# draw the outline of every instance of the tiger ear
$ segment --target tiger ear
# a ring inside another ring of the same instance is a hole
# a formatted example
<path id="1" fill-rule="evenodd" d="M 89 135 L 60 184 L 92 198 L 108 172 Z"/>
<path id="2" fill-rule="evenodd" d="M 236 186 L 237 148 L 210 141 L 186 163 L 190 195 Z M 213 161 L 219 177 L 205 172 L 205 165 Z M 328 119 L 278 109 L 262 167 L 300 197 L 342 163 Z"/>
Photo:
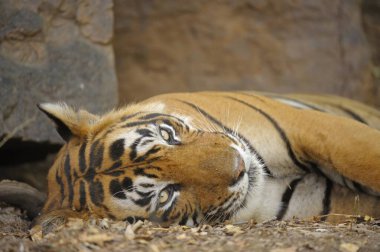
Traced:
<path id="1" fill-rule="evenodd" d="M 98 116 L 92 114 L 84 110 L 76 111 L 64 103 L 43 103 L 36 106 L 49 117 L 56 125 L 57 131 L 62 138 L 67 142 L 73 137 L 78 137 L 80 138 L 86 135 L 89 131 L 91 125 L 95 124 L 98 120 Z"/>

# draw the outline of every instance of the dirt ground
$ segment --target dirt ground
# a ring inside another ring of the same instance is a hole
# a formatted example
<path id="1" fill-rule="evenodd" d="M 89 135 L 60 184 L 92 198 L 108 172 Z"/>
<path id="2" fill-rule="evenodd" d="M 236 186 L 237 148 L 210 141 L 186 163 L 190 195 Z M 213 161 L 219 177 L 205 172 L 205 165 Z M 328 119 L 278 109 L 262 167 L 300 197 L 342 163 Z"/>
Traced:
<path id="1" fill-rule="evenodd" d="M 246 223 L 239 225 L 221 225 L 212 227 L 207 225 L 195 228 L 191 228 L 183 226 L 173 226 L 169 228 L 163 228 L 148 222 L 139 222 L 131 224 L 104 219 L 98 220 L 93 219 L 86 221 L 78 219 L 72 219 L 65 225 L 58 228 L 53 232 L 46 235 L 42 238 L 38 234 L 34 235 L 32 240 L 28 230 L 30 223 L 21 211 L 10 206 L 0 205 L 0 251 L 120 251 L 150 251 L 154 252 L 165 251 L 259 251 L 282 252 L 307 251 L 340 251 L 349 252 L 380 251 L 380 221 L 371 219 L 358 221 L 351 218 L 344 223 L 336 225 L 315 221 L 302 221 L 298 220 L 286 221 L 272 221 L 260 224 Z"/>
<path id="2" fill-rule="evenodd" d="M 169 228 L 163 228 L 148 222 L 140 222 L 130 225 L 125 222 L 118 222 L 105 219 L 84 221 L 77 219 L 71 219 L 68 223 L 43 237 L 39 237 L 38 233 L 31 237 L 29 230 L 31 223 L 19 209 L 0 203 L 0 251 L 18 251 L 22 252 L 35 251 L 61 251 L 65 252 L 74 251 L 149 251 L 153 252 L 168 251 L 204 251 L 208 252 L 217 251 L 255 251 L 284 252 L 307 251 L 380 252 L 380 220 L 374 220 L 368 217 L 359 219 L 351 216 L 343 223 L 335 225 L 317 221 L 294 220 L 288 221 L 272 221 L 260 224 L 252 223 L 246 223 L 239 225 L 233 225 L 203 226 L 195 228 L 180 226 L 173 226 Z M 41 179 L 46 175 L 42 173 Z"/>

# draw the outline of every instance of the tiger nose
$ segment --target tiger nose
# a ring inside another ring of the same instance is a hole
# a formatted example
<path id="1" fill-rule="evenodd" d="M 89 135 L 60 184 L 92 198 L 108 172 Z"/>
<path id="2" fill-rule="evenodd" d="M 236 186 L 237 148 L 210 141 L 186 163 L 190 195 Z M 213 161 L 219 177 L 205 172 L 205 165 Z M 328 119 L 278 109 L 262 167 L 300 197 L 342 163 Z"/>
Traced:
<path id="1" fill-rule="evenodd" d="M 235 185 L 238 182 L 242 179 L 245 174 L 246 170 L 245 169 L 245 164 L 244 160 L 240 157 L 237 157 L 236 160 L 236 166 L 234 168 L 233 179 L 230 185 L 231 186 Z"/>

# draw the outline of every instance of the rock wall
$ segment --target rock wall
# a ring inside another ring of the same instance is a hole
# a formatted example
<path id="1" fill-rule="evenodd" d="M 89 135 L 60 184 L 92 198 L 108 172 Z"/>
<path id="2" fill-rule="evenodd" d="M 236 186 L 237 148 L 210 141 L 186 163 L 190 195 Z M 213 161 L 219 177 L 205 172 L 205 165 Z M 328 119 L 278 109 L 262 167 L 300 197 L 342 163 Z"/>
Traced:
<path id="1" fill-rule="evenodd" d="M 370 47 L 370 51 L 372 62 L 372 75 L 375 82 L 375 86 L 374 95 L 376 99 L 375 103 L 379 106 L 380 102 L 380 1 L 376 0 L 363 0 L 361 4 L 362 10 L 362 22 L 365 33 Z"/>
<path id="2" fill-rule="evenodd" d="M 84 106 L 92 111 L 103 111 L 117 105 L 117 82 L 114 67 L 114 59 L 111 41 L 113 37 L 113 5 L 112 0 L 82 0 L 78 1 L 68 0 L 36 0 L 32 1 L 12 0 L 0 0 L 0 99 L 2 108 L 0 110 L 0 140 L 11 137 L 28 141 L 57 143 L 61 142 L 48 119 L 38 111 L 36 104 L 42 102 L 64 101 L 75 106 Z"/>
<path id="3" fill-rule="evenodd" d="M 289 0 L 233 0 L 206 1 L 202 0 L 183 1 L 169 0 L 115 0 L 115 34 L 114 47 L 116 52 L 116 67 L 120 85 L 119 94 L 121 101 L 127 102 L 142 99 L 159 93 L 176 91 L 253 89 L 280 92 L 304 92 L 337 94 L 361 100 L 371 104 L 380 105 L 380 100 L 378 94 L 379 84 L 374 81 L 370 51 L 362 25 L 361 0 L 319 0 L 315 1 Z"/>

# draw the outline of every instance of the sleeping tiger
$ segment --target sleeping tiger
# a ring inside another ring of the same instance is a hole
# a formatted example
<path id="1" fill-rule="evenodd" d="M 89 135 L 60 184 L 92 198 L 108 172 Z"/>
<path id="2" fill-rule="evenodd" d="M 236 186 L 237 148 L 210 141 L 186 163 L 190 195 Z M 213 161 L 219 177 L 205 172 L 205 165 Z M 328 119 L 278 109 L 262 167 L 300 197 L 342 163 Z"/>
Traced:
<path id="1" fill-rule="evenodd" d="M 166 226 L 174 223 L 191 226 L 203 223 L 242 222 L 252 219 L 258 222 L 274 219 L 304 218 L 318 215 L 322 220 L 334 221 L 341 214 L 380 216 L 380 111 L 357 102 L 333 96 L 299 95 L 283 95 L 248 92 L 201 92 L 168 94 L 162 95 L 98 116 L 82 110 L 76 111 L 64 104 L 42 104 L 38 106 L 56 124 L 58 132 L 66 142 L 60 151 L 48 175 L 48 197 L 36 224 L 47 222 L 53 218 L 75 216 L 84 218 L 89 215 L 133 222 L 139 219 L 146 219 Z"/>

